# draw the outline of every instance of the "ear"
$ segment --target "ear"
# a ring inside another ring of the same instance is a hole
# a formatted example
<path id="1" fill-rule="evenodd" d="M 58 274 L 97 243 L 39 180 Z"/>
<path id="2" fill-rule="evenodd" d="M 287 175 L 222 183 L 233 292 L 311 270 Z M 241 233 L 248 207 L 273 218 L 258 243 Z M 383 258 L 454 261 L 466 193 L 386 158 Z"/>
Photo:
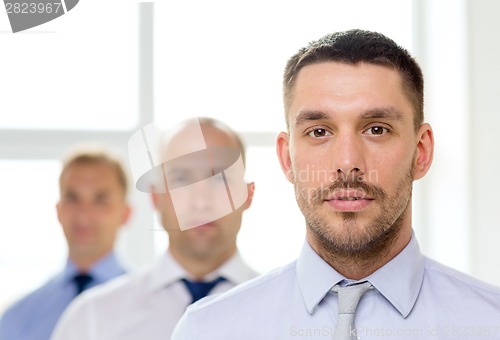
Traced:
<path id="1" fill-rule="evenodd" d="M 155 185 L 150 185 L 151 201 L 155 209 L 159 211 L 160 210 L 159 207 L 160 204 L 159 199 L 160 201 L 159 193 L 156 192 L 156 188 Z"/>
<path id="2" fill-rule="evenodd" d="M 248 209 L 251 205 L 253 201 L 253 199 L 255 188 L 255 183 L 253 182 L 247 184 L 247 188 L 248 196 L 246 201 L 244 205 L 244 210 Z"/>
<path id="3" fill-rule="evenodd" d="M 427 123 L 422 124 L 417 133 L 417 150 L 415 159 L 414 170 L 414 180 L 417 180 L 425 176 L 431 166 L 433 158 L 434 146 L 434 141 L 433 132 L 431 126 Z"/>
<path id="4" fill-rule="evenodd" d="M 56 205 L 56 209 L 58 220 L 61 224 L 61 209 L 60 204 L 62 203 L 58 202 Z"/>
<path id="5" fill-rule="evenodd" d="M 127 223 L 130 218 L 132 213 L 132 209 L 130 205 L 129 204 L 125 204 L 124 211 L 122 218 L 122 226 Z"/>
<path id="6" fill-rule="evenodd" d="M 291 164 L 290 149 L 290 145 L 289 141 L 290 135 L 285 132 L 280 132 L 277 137 L 276 142 L 276 149 L 279 161 L 282 169 L 288 181 L 293 182 L 293 173 Z"/>
<path id="7" fill-rule="evenodd" d="M 151 193 L 151 200 L 156 210 L 159 210 L 159 194 L 158 194 L 153 191 Z"/>

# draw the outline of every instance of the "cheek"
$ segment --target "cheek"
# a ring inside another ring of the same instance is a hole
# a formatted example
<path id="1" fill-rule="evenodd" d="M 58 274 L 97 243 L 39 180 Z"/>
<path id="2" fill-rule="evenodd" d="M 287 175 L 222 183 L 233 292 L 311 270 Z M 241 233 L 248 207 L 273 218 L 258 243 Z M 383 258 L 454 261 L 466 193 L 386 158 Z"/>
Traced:
<path id="1" fill-rule="evenodd" d="M 368 162 L 369 166 L 368 165 L 369 170 L 365 175 L 365 180 L 369 183 L 381 186 L 385 188 L 397 185 L 403 177 L 407 175 L 410 170 L 412 165 L 413 155 L 406 150 L 398 150 L 395 152 L 382 154 Z"/>
<path id="2" fill-rule="evenodd" d="M 167 220 L 171 220 L 174 215 L 175 215 L 175 211 L 173 207 L 162 206 L 161 209 L 161 214 L 162 218 Z"/>
<path id="3" fill-rule="evenodd" d="M 310 152 L 303 152 L 301 157 L 297 157 L 292 160 L 292 166 L 294 173 L 294 182 L 299 183 L 302 185 L 310 187 L 317 187 L 322 184 L 334 181 L 334 172 L 331 171 L 329 161 L 325 156 L 316 155 Z"/>
<path id="4" fill-rule="evenodd" d="M 107 222 L 112 223 L 115 225 L 121 225 L 125 211 L 125 206 L 119 202 L 110 202 L 109 204 L 101 205 L 96 207 L 90 215 L 93 215 L 94 218 L 104 222 L 105 221 L 109 221 Z"/>
<path id="5" fill-rule="evenodd" d="M 158 205 L 158 209 L 162 216 L 168 216 L 170 213 L 174 211 L 174 209 L 172 201 L 171 196 L 167 194 L 163 194 L 159 196 Z"/>

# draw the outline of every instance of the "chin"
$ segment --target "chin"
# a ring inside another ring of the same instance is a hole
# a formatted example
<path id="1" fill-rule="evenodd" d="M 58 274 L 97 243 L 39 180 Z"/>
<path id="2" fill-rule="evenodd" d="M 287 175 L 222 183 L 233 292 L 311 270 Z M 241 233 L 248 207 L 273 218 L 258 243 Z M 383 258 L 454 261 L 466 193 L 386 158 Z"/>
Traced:
<path id="1" fill-rule="evenodd" d="M 213 257 L 214 253 L 214 251 L 213 247 L 196 247 L 191 251 L 193 255 L 201 260 L 206 259 Z"/>

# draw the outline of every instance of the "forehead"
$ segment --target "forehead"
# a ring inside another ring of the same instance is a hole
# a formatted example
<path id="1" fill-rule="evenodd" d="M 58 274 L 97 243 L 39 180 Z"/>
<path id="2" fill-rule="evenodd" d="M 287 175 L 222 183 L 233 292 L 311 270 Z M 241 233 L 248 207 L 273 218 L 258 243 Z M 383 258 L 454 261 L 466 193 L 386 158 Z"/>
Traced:
<path id="1" fill-rule="evenodd" d="M 192 124 L 190 124 L 178 130 L 168 141 L 164 150 L 167 157 L 187 154 L 197 149 L 209 147 L 220 146 L 235 148 L 239 150 L 240 147 L 236 139 L 233 135 L 214 126 L 210 125 L 202 124 L 199 126 Z M 201 134 L 198 132 L 201 126 Z"/>
<path id="2" fill-rule="evenodd" d="M 401 76 L 398 71 L 387 67 L 368 63 L 349 64 L 337 62 L 326 62 L 306 66 L 299 71 L 293 91 L 293 96 L 289 110 L 290 123 L 293 124 L 298 113 L 305 110 L 312 110 L 326 113 L 340 111 L 352 110 L 365 111 L 378 108 L 394 107 L 404 112 L 412 110 L 410 101 L 404 90 Z"/>
<path id="3" fill-rule="evenodd" d="M 61 189 L 64 189 L 76 187 L 113 186 L 119 186 L 119 181 L 117 171 L 113 166 L 104 162 L 85 162 L 83 163 L 75 163 L 68 166 L 61 178 Z"/>

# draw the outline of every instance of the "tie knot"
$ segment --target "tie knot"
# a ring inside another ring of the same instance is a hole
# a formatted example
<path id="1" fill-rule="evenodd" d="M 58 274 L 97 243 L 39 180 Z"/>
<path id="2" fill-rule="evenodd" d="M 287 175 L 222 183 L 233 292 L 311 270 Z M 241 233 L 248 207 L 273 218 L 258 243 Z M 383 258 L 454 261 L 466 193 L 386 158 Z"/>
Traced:
<path id="1" fill-rule="evenodd" d="M 200 281 L 196 281 L 196 282 L 185 279 L 181 280 L 186 286 L 190 293 L 192 297 L 192 303 L 193 303 L 204 297 L 219 283 L 226 279 L 219 277 L 214 280 L 206 282 Z"/>
<path id="2" fill-rule="evenodd" d="M 332 288 L 332 291 L 337 292 L 339 300 L 339 313 L 348 314 L 354 314 L 356 310 L 358 304 L 363 294 L 373 287 L 368 281 L 363 282 L 354 284 L 343 287 L 337 285 Z"/>
<path id="3" fill-rule="evenodd" d="M 73 279 L 76 285 L 77 291 L 77 295 L 84 291 L 84 290 L 88 288 L 89 285 L 93 279 L 91 275 L 83 273 L 78 273 L 80 274 L 75 275 Z"/>

